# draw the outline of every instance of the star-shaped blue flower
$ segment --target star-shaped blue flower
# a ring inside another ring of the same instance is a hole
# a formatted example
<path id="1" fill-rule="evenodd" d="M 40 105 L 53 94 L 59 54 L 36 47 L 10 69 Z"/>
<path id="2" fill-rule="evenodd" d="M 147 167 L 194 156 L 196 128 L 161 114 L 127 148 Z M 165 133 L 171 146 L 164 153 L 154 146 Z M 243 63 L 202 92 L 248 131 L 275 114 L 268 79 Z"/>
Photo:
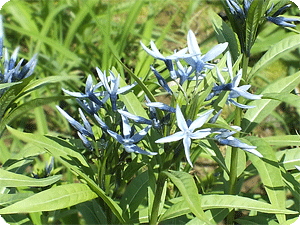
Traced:
<path id="1" fill-rule="evenodd" d="M 214 68 L 215 65 L 206 62 L 213 60 L 223 52 L 224 52 L 228 45 L 228 43 L 227 42 L 219 44 L 214 47 L 204 55 L 203 56 L 198 45 L 195 35 L 192 30 L 189 30 L 187 37 L 187 41 L 189 53 L 194 56 L 184 58 L 185 61 L 192 67 L 199 79 L 203 79 L 203 77 L 201 77 L 201 71 L 205 68 L 210 69 Z"/>
<path id="2" fill-rule="evenodd" d="M 87 136 L 95 140 L 94 134 L 93 133 L 92 128 L 90 124 L 84 115 L 81 109 L 79 109 L 79 112 L 84 124 L 84 126 L 83 126 L 78 122 L 70 116 L 62 109 L 58 106 L 55 107 L 59 110 L 59 111 L 68 121 L 78 132 L 77 133 L 79 137 L 82 141 L 85 146 L 91 150 L 93 149 L 90 141 L 86 138 Z"/>
<path id="3" fill-rule="evenodd" d="M 177 103 L 176 110 L 176 116 L 178 127 L 181 130 L 169 136 L 161 138 L 155 141 L 155 143 L 162 143 L 178 141 L 178 140 L 183 139 L 183 142 L 186 158 L 189 164 L 193 167 L 193 165 L 190 158 L 190 151 L 191 139 L 200 139 L 205 137 L 212 133 L 210 128 L 209 128 L 198 130 L 194 132 L 194 130 L 201 127 L 209 117 L 212 113 L 214 110 L 212 109 L 203 114 L 194 121 L 189 120 L 185 121 L 184 117 L 178 104 Z"/>
<path id="4" fill-rule="evenodd" d="M 166 81 L 158 72 L 151 64 L 150 66 L 151 70 L 152 70 L 156 77 L 157 78 L 158 82 L 168 93 L 172 95 L 173 93 L 172 91 L 168 85 Z"/>
<path id="5" fill-rule="evenodd" d="M 252 106 L 244 105 L 239 103 L 232 99 L 242 96 L 247 99 L 254 100 L 261 99 L 262 95 L 255 95 L 248 92 L 246 91 L 252 86 L 250 85 L 245 85 L 238 87 L 239 84 L 242 77 L 242 69 L 238 71 L 237 75 L 233 78 L 232 64 L 231 57 L 230 53 L 228 51 L 227 56 L 227 65 L 229 74 L 232 82 L 226 84 L 225 80 L 217 67 L 216 68 L 218 78 L 221 83 L 220 85 L 215 85 L 212 89 L 212 91 L 206 99 L 206 100 L 210 100 L 211 99 L 215 96 L 219 94 L 223 91 L 230 91 L 227 99 L 226 103 L 229 104 L 229 102 L 238 107 L 247 109 L 255 107 L 256 106 Z"/>
<path id="6" fill-rule="evenodd" d="M 162 60 L 165 64 L 170 73 L 170 75 L 172 79 L 176 79 L 176 72 L 174 68 L 173 61 L 171 60 L 179 59 L 187 57 L 191 57 L 188 55 L 186 55 L 186 53 L 188 49 L 186 48 L 174 53 L 173 55 L 165 57 L 160 53 L 155 44 L 152 40 L 150 42 L 151 50 L 145 46 L 142 42 L 140 42 L 143 49 L 150 55 L 154 58 L 157 59 Z"/>
<path id="7" fill-rule="evenodd" d="M 115 112 L 117 109 L 116 103 L 117 101 L 117 95 L 120 94 L 121 94 L 129 90 L 137 84 L 136 81 L 134 84 L 130 85 L 120 88 L 119 87 L 120 77 L 120 73 L 116 78 L 112 71 L 109 71 L 110 75 L 110 77 L 107 77 L 105 72 L 105 70 L 103 74 L 102 71 L 97 67 L 96 66 L 96 70 L 100 79 L 109 95 L 111 102 L 112 108 Z M 110 87 L 108 83 L 108 82 L 110 81 Z"/>
<path id="8" fill-rule="evenodd" d="M 234 147 L 236 147 L 249 152 L 259 157 L 263 157 L 263 155 L 255 149 L 258 147 L 248 145 L 242 142 L 238 139 L 232 136 L 232 135 L 236 133 L 236 131 L 232 131 L 227 129 L 213 129 L 214 134 L 215 133 L 220 133 L 212 138 L 216 140 L 216 141 L 223 145 L 228 145 Z M 238 126 L 230 126 L 234 129 L 238 131 L 241 131 L 241 128 Z"/>
<path id="9" fill-rule="evenodd" d="M 104 107 L 104 103 L 106 102 L 109 97 L 109 95 L 107 91 L 97 92 L 95 91 L 100 87 L 104 85 L 102 84 L 104 83 L 100 82 L 95 85 L 93 85 L 93 80 L 91 75 L 89 75 L 86 80 L 85 93 L 77 92 L 71 92 L 62 88 L 63 91 L 67 94 L 74 97 L 81 99 L 88 99 L 92 101 L 98 105 L 99 107 L 94 108 L 94 109 L 102 107 Z M 99 100 L 98 96 L 103 96 L 105 97 L 101 100 Z"/>
<path id="10" fill-rule="evenodd" d="M 3 64 L 4 66 L 3 71 L 3 75 L 0 69 L 0 83 L 7 83 L 16 82 L 26 78 L 32 75 L 37 63 L 37 54 L 36 54 L 21 68 L 24 59 L 21 59 L 16 66 L 15 66 L 17 59 L 18 54 L 20 47 L 17 47 L 13 52 L 10 59 L 7 49 L 5 48 L 4 60 Z M 2 15 L 0 15 L 0 59 L 2 59 L 3 55 L 3 41 L 4 35 L 3 28 Z M 1 90 L 0 95 L 6 90 L 3 90 L 5 89 Z"/>
<path id="11" fill-rule="evenodd" d="M 142 149 L 136 145 L 137 143 L 143 139 L 143 138 L 147 133 L 151 127 L 151 125 L 149 125 L 137 133 L 133 135 L 132 134 L 133 127 L 130 127 L 128 119 L 125 116 L 121 115 L 122 119 L 123 131 L 123 136 L 120 135 L 110 130 L 107 130 L 108 135 L 109 134 L 116 140 L 121 144 L 122 144 L 126 152 L 130 153 L 135 152 L 133 153 L 138 153 L 146 155 L 155 155 L 158 153 L 156 152 L 149 152 Z"/>

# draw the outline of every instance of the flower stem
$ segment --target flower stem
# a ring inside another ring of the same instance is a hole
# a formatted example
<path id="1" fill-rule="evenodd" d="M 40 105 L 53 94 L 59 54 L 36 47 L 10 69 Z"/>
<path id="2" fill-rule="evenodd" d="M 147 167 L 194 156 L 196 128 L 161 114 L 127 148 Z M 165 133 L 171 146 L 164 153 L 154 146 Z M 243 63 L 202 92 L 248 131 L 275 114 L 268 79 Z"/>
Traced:
<path id="1" fill-rule="evenodd" d="M 153 225 L 157 224 L 157 222 L 159 211 L 159 207 L 161 200 L 163 190 L 166 178 L 166 177 L 167 176 L 162 173 L 160 173 L 158 177 L 156 191 L 152 208 L 151 217 L 149 224 L 149 225 Z"/>
<path id="2" fill-rule="evenodd" d="M 234 147 L 233 146 L 231 153 L 230 171 L 229 178 L 229 194 L 231 195 L 236 195 L 237 173 L 238 151 L 238 148 Z M 243 61 L 243 66 L 242 77 L 244 81 L 246 81 L 247 75 L 247 70 L 249 61 L 249 57 L 245 54 L 243 54 L 243 58 L 242 63 Z M 235 126 L 239 126 L 241 125 L 242 113 L 242 109 L 237 107 L 235 116 L 234 123 Z M 234 224 L 235 211 L 234 209 L 228 214 L 227 219 L 227 224 L 230 224 L 228 225 Z M 239 104 L 240 103 L 242 102 L 242 98 L 240 96 L 237 100 Z M 233 136 L 238 138 L 240 136 L 238 132 Z"/>

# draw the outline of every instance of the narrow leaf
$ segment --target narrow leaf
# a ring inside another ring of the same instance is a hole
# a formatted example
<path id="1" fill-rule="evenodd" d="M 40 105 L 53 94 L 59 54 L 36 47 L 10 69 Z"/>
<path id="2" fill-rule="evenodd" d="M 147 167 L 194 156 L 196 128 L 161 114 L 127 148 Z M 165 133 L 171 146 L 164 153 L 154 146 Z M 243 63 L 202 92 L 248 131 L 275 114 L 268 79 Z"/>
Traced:
<path id="1" fill-rule="evenodd" d="M 86 184 L 74 183 L 72 184 L 68 184 L 54 187 L 47 190 L 43 191 L 7 207 L 0 210 L 0 214 L 4 214 L 25 213 L 47 211 L 51 211 L 65 208 L 87 201 L 91 200 L 98 197 L 96 193 L 91 190 Z"/>
<path id="2" fill-rule="evenodd" d="M 43 187 L 48 186 L 55 183 L 56 182 L 61 179 L 62 175 L 56 175 L 45 178 L 38 179 L 29 177 L 24 175 L 14 173 L 1 169 L 0 170 L 0 186 L 3 187 Z"/>

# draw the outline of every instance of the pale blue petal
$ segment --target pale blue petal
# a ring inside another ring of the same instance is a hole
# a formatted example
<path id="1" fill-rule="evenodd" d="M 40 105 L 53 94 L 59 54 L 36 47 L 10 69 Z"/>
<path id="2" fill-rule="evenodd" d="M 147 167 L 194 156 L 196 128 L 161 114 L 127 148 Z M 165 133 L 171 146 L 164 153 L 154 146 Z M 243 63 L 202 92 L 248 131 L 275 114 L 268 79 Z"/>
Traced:
<path id="1" fill-rule="evenodd" d="M 192 132 L 196 129 L 201 127 L 209 117 L 212 113 L 214 110 L 215 109 L 211 109 L 200 116 L 194 121 L 192 123 L 189 127 L 188 130 L 189 128 L 190 132 Z"/>
<path id="2" fill-rule="evenodd" d="M 112 81 L 113 84 L 114 82 L 114 84 L 112 88 L 110 89 L 112 89 L 111 94 L 117 94 L 119 88 L 120 76 L 119 74 L 118 76 L 115 81 L 115 82 Z"/>
<path id="3" fill-rule="evenodd" d="M 242 69 L 240 69 L 237 74 L 233 79 L 232 81 L 233 87 L 237 87 L 239 84 L 242 77 Z"/>
<path id="4" fill-rule="evenodd" d="M 191 167 L 193 168 L 193 165 L 190 158 L 190 151 L 191 139 L 187 137 L 184 137 L 183 139 L 183 143 L 185 152 L 186 158 Z"/>
<path id="5" fill-rule="evenodd" d="M 187 40 L 188 48 L 190 53 L 193 54 L 197 54 L 201 55 L 201 52 L 197 42 L 197 40 L 195 36 L 195 35 L 192 30 L 190 30 L 188 31 Z"/>
<path id="6" fill-rule="evenodd" d="M 180 131 L 178 132 L 177 132 L 169 136 L 161 138 L 155 141 L 155 143 L 164 143 L 177 141 L 184 138 L 185 134 L 184 136 L 184 132 Z"/>
<path id="7" fill-rule="evenodd" d="M 63 110 L 58 106 L 55 107 L 59 110 L 59 111 L 68 121 L 71 125 L 81 133 L 88 136 L 90 135 L 88 131 L 78 122 L 70 116 Z"/>
<path id="8" fill-rule="evenodd" d="M 232 65 L 232 61 L 230 51 L 228 51 L 227 54 L 227 65 L 229 76 L 230 74 L 231 82 L 233 80 L 233 76 Z"/>
<path id="9" fill-rule="evenodd" d="M 238 103 L 232 99 L 228 99 L 228 101 L 232 103 L 234 105 L 240 108 L 249 109 L 257 107 L 255 106 L 251 106 L 245 105 Z"/>
<path id="10" fill-rule="evenodd" d="M 247 99 L 256 100 L 261 99 L 262 95 L 255 95 L 245 91 L 238 87 L 234 87 L 232 90 L 232 92 L 234 92 L 238 93 L 239 96 L 242 96 Z"/>
<path id="11" fill-rule="evenodd" d="M 198 130 L 191 134 L 190 133 L 190 138 L 193 139 L 200 139 L 204 138 L 212 133 L 212 129 L 208 128 L 206 129 Z"/>
<path id="12" fill-rule="evenodd" d="M 217 66 L 216 69 L 216 70 L 218 78 L 221 83 L 221 84 L 225 84 L 225 80 L 222 75 L 219 69 L 218 68 Z"/>
<path id="13" fill-rule="evenodd" d="M 63 88 L 62 87 L 63 92 L 71 96 L 79 98 L 87 98 L 88 96 L 89 95 L 78 92 L 71 92 Z"/>
<path id="14" fill-rule="evenodd" d="M 117 94 L 121 94 L 128 91 L 129 90 L 135 86 L 136 86 L 137 83 L 135 81 L 133 84 L 129 85 L 126 86 L 119 89 L 118 88 Z"/>
<path id="15" fill-rule="evenodd" d="M 179 130 L 186 131 L 189 129 L 186 122 L 184 117 L 178 104 L 177 103 L 176 110 L 176 116 L 178 127 L 181 129 Z"/>
<path id="16" fill-rule="evenodd" d="M 107 133 L 110 134 L 111 138 L 112 137 L 120 143 L 123 144 L 124 142 L 124 138 L 120 135 L 110 130 L 107 130 Z"/>
<path id="17" fill-rule="evenodd" d="M 146 103 L 145 102 L 146 106 L 150 107 L 154 107 L 159 109 L 165 111 L 169 112 L 174 113 L 176 112 L 175 108 L 169 106 L 163 103 L 159 102 L 148 102 L 150 103 Z"/>
<path id="18" fill-rule="evenodd" d="M 295 165 L 295 168 L 300 171 L 300 166 Z"/>
<path id="19" fill-rule="evenodd" d="M 141 154 L 146 155 L 157 155 L 157 152 L 149 152 L 142 149 L 136 145 L 132 144 L 128 145 L 123 145 L 126 152 L 131 153 L 132 153 L 132 152 Z"/>
<path id="20" fill-rule="evenodd" d="M 100 118 L 97 114 L 94 114 L 94 117 L 102 129 L 105 131 L 109 130 L 109 128 Z"/>
<path id="21" fill-rule="evenodd" d="M 131 130 L 131 126 L 129 124 L 128 118 L 125 116 L 121 114 L 122 122 L 123 133 L 124 139 L 126 139 L 130 138 Z"/>
<path id="22" fill-rule="evenodd" d="M 88 75 L 86 82 L 85 90 L 85 94 L 86 93 L 92 92 L 93 84 L 93 80 L 91 75 Z"/>
<path id="23" fill-rule="evenodd" d="M 85 147 L 91 150 L 93 150 L 91 143 L 87 138 L 78 131 L 77 133 L 79 137 L 82 141 Z"/>
<path id="24" fill-rule="evenodd" d="M 253 154 L 261 158 L 264 156 L 260 153 L 260 152 L 255 149 L 249 149 L 245 148 L 242 150 L 244 150 Z"/>
<path id="25" fill-rule="evenodd" d="M 128 118 L 133 120 L 134 121 L 138 123 L 152 125 L 152 121 L 139 116 L 134 115 L 126 111 L 120 110 L 118 110 L 119 113 L 124 116 Z"/>
<path id="26" fill-rule="evenodd" d="M 132 141 L 133 139 L 133 143 L 138 143 L 141 139 L 142 141 L 142 139 L 148 132 L 151 127 L 151 125 L 149 125 L 137 133 L 132 136 L 131 139 Z"/>
<path id="27" fill-rule="evenodd" d="M 156 59 L 157 58 L 164 61 L 165 59 L 165 57 L 160 53 L 155 44 L 152 40 L 150 42 L 151 48 L 156 55 Z"/>
<path id="28" fill-rule="evenodd" d="M 90 137 L 94 139 L 95 139 L 93 133 L 92 128 L 90 124 L 83 113 L 81 109 L 79 107 L 79 112 L 84 124 L 85 129 L 89 132 L 90 135 L 88 136 Z"/>
<path id="29" fill-rule="evenodd" d="M 98 76 L 103 84 L 106 90 L 110 93 L 111 93 L 111 88 L 109 87 L 105 71 L 104 72 L 103 74 L 102 72 L 97 66 L 96 69 Z"/>
<path id="30" fill-rule="evenodd" d="M 150 55 L 154 58 L 158 58 L 159 59 L 164 60 L 164 56 L 163 58 L 159 57 L 161 56 L 157 54 L 153 51 L 148 48 L 141 42 L 140 43 L 141 45 L 144 50 Z"/>
<path id="31" fill-rule="evenodd" d="M 222 43 L 215 46 L 202 57 L 202 60 L 205 62 L 210 61 L 214 59 L 222 53 L 227 48 L 228 44 L 227 42 L 223 43 Z"/>

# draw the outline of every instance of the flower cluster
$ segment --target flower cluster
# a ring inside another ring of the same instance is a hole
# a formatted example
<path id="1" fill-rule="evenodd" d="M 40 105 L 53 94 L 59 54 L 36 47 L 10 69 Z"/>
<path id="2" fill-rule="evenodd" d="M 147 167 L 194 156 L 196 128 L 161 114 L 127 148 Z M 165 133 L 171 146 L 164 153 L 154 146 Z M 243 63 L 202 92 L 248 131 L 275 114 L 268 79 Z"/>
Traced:
<path id="1" fill-rule="evenodd" d="M 5 47 L 4 52 L 4 63 L 3 60 L 3 43 L 4 35 L 3 28 L 2 15 L 0 15 L 0 52 L 1 64 L 3 65 L 3 69 L 0 70 L 0 83 L 11 83 L 20 81 L 30 76 L 33 72 L 37 63 L 37 54 L 35 54 L 22 68 L 22 65 L 24 61 L 24 59 L 22 59 L 16 64 L 20 47 L 15 48 L 10 58 L 9 55 L 8 51 Z M 0 94 L 2 95 L 3 94 L 5 89 L 2 89 Z"/>
<path id="2" fill-rule="evenodd" d="M 129 153 L 138 153 L 153 156 L 159 153 L 147 151 L 137 145 L 147 134 L 152 127 L 165 136 L 156 140 L 155 143 L 161 143 L 174 142 L 182 139 L 185 155 L 188 163 L 193 166 L 190 156 L 190 151 L 193 140 L 197 139 L 210 138 L 222 145 L 237 147 L 261 157 L 263 156 L 257 151 L 255 146 L 248 145 L 233 136 L 237 131 L 241 131 L 241 127 L 232 126 L 233 131 L 222 128 L 209 128 L 199 129 L 208 121 L 208 123 L 215 123 L 221 111 L 207 121 L 212 116 L 214 109 L 203 110 L 199 117 L 193 121 L 190 119 L 185 120 L 183 112 L 178 103 L 175 108 L 164 103 L 158 102 L 151 102 L 145 94 L 145 104 L 149 110 L 149 118 L 145 118 L 128 112 L 124 104 L 117 104 L 118 95 L 127 92 L 136 85 L 136 83 L 119 88 L 120 79 L 120 75 L 116 76 L 110 71 L 108 76 L 98 68 L 96 69 L 100 82 L 93 86 L 93 80 L 91 75 L 88 76 L 86 83 L 85 93 L 73 92 L 63 89 L 66 94 L 76 97 L 78 102 L 87 113 L 94 118 L 105 134 L 110 136 L 123 146 L 124 150 Z M 216 84 L 212 91 L 208 96 L 206 100 L 210 100 L 217 96 L 223 91 L 230 91 L 226 103 L 231 103 L 238 107 L 247 109 L 252 107 L 238 103 L 234 99 L 240 96 L 252 100 L 260 99 L 262 95 L 255 95 L 247 92 L 251 85 L 239 86 L 241 78 L 241 70 L 233 77 L 231 58 L 229 51 L 227 57 L 227 69 L 232 83 L 226 83 L 217 66 L 210 62 L 226 50 L 228 43 L 222 43 L 215 46 L 205 54 L 201 53 L 195 34 L 190 29 L 187 36 L 187 47 L 177 52 L 170 56 L 164 57 L 159 51 L 153 41 L 150 42 L 151 49 L 147 48 L 142 42 L 141 44 L 143 49 L 150 55 L 155 58 L 164 62 L 169 72 L 171 79 L 175 80 L 181 88 L 185 81 L 195 82 L 198 86 L 209 71 L 216 67 L 218 77 L 220 84 Z M 96 141 L 91 126 L 81 110 L 79 110 L 84 126 L 69 116 L 67 113 L 57 106 L 57 108 L 73 127 L 78 130 L 78 135 L 81 139 L 86 147 L 92 150 L 92 142 L 88 140 Z M 107 113 L 112 113 L 111 120 L 119 121 L 120 125 L 120 134 L 105 123 L 97 112 L 103 107 Z M 154 74 L 160 86 L 170 95 L 174 95 L 174 93 L 166 81 L 155 68 L 151 64 L 150 68 Z M 179 131 L 165 133 L 164 131 L 171 129 L 163 129 L 168 124 L 173 113 L 175 113 L 177 124 Z M 137 132 L 134 125 L 130 126 L 129 119 L 138 124 L 147 124 Z M 111 106 L 105 104 L 110 97 Z M 122 109 L 118 109 L 118 105 L 123 105 Z M 158 116 L 157 110 L 160 110 L 160 116 Z M 187 65 L 183 66 L 182 59 Z M 181 82 L 177 82 L 178 78 Z M 96 91 L 101 88 L 102 90 Z"/>

